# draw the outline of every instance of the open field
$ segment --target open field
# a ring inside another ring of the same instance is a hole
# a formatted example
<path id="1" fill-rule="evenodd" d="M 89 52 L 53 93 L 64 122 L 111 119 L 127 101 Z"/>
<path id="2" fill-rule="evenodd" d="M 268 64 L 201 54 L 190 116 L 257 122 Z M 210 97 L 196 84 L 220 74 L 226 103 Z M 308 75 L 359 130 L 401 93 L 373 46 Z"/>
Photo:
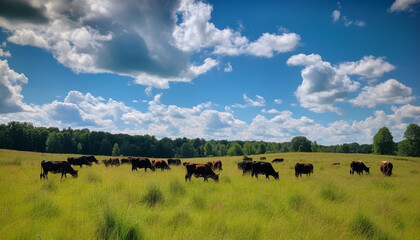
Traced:
<path id="1" fill-rule="evenodd" d="M 192 178 L 192 182 L 184 182 L 185 170 L 183 166 L 173 167 L 168 171 L 131 172 L 131 166 L 107 167 L 101 164 L 80 168 L 77 180 L 69 176 L 61 181 L 59 174 L 49 174 L 49 180 L 39 180 L 41 160 L 65 160 L 70 154 L 48 154 L 0 150 L 0 239 L 198 239 L 409 239 L 420 239 L 420 158 L 352 154 L 300 153 L 266 154 L 267 162 L 279 156 L 284 158 L 286 162 L 273 164 L 274 169 L 279 172 L 279 181 L 260 175 L 258 180 L 248 175 L 242 176 L 236 165 L 242 157 L 228 157 L 197 159 L 187 159 L 193 162 L 205 162 L 216 159 L 222 159 L 224 171 L 220 171 L 220 182 L 216 183 L 211 179 L 205 184 L 202 178 Z M 295 179 L 293 167 L 295 162 L 309 162 L 314 164 L 314 174 L 300 179 Z M 371 175 L 349 176 L 349 163 L 354 160 L 362 160 L 371 170 Z M 394 165 L 394 176 L 385 178 L 378 170 L 381 160 L 390 160 Z M 340 162 L 341 166 L 332 166 L 332 162 Z M 106 156 L 96 156 L 99 161 Z"/>

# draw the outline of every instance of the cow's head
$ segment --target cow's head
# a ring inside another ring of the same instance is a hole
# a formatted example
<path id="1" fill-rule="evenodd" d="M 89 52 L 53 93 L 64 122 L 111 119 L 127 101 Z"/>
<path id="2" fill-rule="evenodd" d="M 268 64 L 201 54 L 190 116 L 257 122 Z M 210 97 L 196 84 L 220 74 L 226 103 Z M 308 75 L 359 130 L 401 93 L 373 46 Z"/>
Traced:
<path id="1" fill-rule="evenodd" d="M 214 174 L 213 180 L 216 182 L 220 181 L 219 180 L 219 175 L 221 174 L 216 174 L 215 176 Z"/>
<path id="2" fill-rule="evenodd" d="M 279 172 L 276 172 L 274 176 L 274 177 L 277 181 L 279 178 Z"/>
<path id="3" fill-rule="evenodd" d="M 367 167 L 365 171 L 369 174 L 370 174 L 370 167 Z"/>
<path id="4" fill-rule="evenodd" d="M 78 176 L 78 170 L 75 170 L 75 171 L 71 173 L 71 174 L 73 178 L 77 178 Z"/>

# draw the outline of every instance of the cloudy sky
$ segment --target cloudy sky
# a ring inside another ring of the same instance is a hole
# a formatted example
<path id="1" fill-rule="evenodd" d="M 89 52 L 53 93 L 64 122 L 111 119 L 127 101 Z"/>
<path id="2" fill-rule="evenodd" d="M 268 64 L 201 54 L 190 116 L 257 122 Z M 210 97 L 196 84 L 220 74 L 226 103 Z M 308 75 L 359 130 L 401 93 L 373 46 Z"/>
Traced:
<path id="1" fill-rule="evenodd" d="M 171 137 L 239 140 L 290 141 L 294 136 L 303 135 L 324 145 L 350 142 L 371 143 L 379 127 L 388 126 L 396 141 L 400 141 L 408 124 L 420 122 L 420 0 L 318 1 L 260 1 L 128 0 L 0 0 L 0 124 L 12 121 L 30 121 L 36 126 L 70 127 L 121 133 L 154 135 L 158 138 Z"/>

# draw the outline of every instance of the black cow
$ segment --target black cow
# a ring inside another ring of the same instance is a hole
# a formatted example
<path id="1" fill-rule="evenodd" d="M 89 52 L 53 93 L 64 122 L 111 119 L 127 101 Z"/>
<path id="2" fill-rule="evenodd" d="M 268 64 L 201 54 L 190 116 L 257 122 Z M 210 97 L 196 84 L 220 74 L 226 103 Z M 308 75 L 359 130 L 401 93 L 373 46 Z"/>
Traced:
<path id="1" fill-rule="evenodd" d="M 131 158 L 126 158 L 128 159 L 122 158 L 121 161 L 121 165 L 126 164 L 130 164 L 131 162 Z"/>
<path id="2" fill-rule="evenodd" d="M 244 162 L 239 162 L 237 163 L 238 167 L 238 169 L 242 169 L 243 173 L 244 176 L 247 172 L 251 172 L 252 170 L 252 163 L 254 162 L 246 161 L 242 161 Z"/>
<path id="3" fill-rule="evenodd" d="M 133 158 L 131 161 L 132 167 L 132 171 L 138 171 L 137 168 L 144 168 L 146 173 L 148 167 L 150 169 L 153 171 L 154 171 L 154 167 L 152 165 L 151 161 L 147 158 Z"/>
<path id="4" fill-rule="evenodd" d="M 187 181 L 189 179 L 191 182 L 191 177 L 193 174 L 196 178 L 201 177 L 203 177 L 205 182 L 206 180 L 208 183 L 208 179 L 206 178 L 211 178 L 216 182 L 220 181 L 219 180 L 219 174 L 215 174 L 211 167 L 209 165 L 203 164 L 188 164 L 186 165 L 185 165 L 187 172 L 187 173 L 185 177 L 185 181 Z"/>
<path id="5" fill-rule="evenodd" d="M 284 162 L 284 158 L 277 158 L 273 160 L 272 159 L 272 163 L 275 163 Z"/>
<path id="6" fill-rule="evenodd" d="M 90 156 L 81 156 L 83 157 L 88 161 L 92 163 L 94 162 L 94 163 L 98 164 L 98 160 L 92 155 L 88 155 Z"/>
<path id="7" fill-rule="evenodd" d="M 294 167 L 295 171 L 295 176 L 298 177 L 302 177 L 302 174 L 307 174 L 305 175 L 310 176 L 311 173 L 313 173 L 313 165 L 309 163 L 296 163 Z"/>
<path id="8" fill-rule="evenodd" d="M 251 177 L 253 177 L 255 175 L 256 178 L 258 178 L 258 174 L 265 174 L 268 180 L 270 175 L 274 177 L 277 181 L 279 178 L 279 173 L 274 170 L 271 164 L 272 163 L 264 162 L 252 162 L 252 173 Z"/>
<path id="9" fill-rule="evenodd" d="M 252 161 L 253 159 L 246 156 L 244 156 L 243 159 L 243 161 Z"/>
<path id="10" fill-rule="evenodd" d="M 78 177 L 78 171 L 76 171 L 72 168 L 68 162 L 64 161 L 49 161 L 43 160 L 41 163 L 41 170 L 40 179 L 45 178 L 43 179 L 48 179 L 48 172 L 50 172 L 54 174 L 61 173 L 61 180 L 64 175 L 66 179 L 66 173 L 71 174 L 74 178 Z"/>
<path id="11" fill-rule="evenodd" d="M 181 160 L 179 159 L 168 159 L 167 162 L 168 160 L 168 165 L 174 165 L 178 166 L 181 165 Z"/>
<path id="12" fill-rule="evenodd" d="M 71 165 L 79 165 L 81 167 L 84 165 L 91 166 L 92 164 L 91 162 L 87 160 L 84 156 L 80 157 L 69 157 L 67 158 L 67 162 Z"/>
<path id="13" fill-rule="evenodd" d="M 350 170 L 350 174 L 353 175 L 354 173 L 355 172 L 359 174 L 359 175 L 362 174 L 363 176 L 363 171 L 366 171 L 369 175 L 369 168 L 365 166 L 365 164 L 361 161 L 352 161 L 350 165 L 351 169 Z"/>

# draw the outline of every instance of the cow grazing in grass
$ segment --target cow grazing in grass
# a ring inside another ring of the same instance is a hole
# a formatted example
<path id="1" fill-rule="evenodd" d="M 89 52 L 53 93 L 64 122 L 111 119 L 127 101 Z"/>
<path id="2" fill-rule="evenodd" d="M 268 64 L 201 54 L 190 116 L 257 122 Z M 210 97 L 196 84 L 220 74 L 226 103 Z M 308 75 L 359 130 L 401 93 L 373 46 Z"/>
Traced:
<path id="1" fill-rule="evenodd" d="M 221 160 L 214 160 L 212 164 L 213 169 L 216 170 L 223 170 L 222 168 L 222 164 Z"/>
<path id="2" fill-rule="evenodd" d="M 391 162 L 387 161 L 382 161 L 380 167 L 380 171 L 381 171 L 383 175 L 387 176 L 391 176 L 392 174 L 393 164 Z"/>
<path id="3" fill-rule="evenodd" d="M 79 165 L 81 168 L 83 165 L 90 166 L 93 164 L 91 162 L 87 160 L 84 156 L 80 156 L 82 157 L 69 157 L 67 158 L 67 162 L 71 165 Z"/>
<path id="4" fill-rule="evenodd" d="M 162 171 L 166 169 L 169 170 L 170 168 L 167 163 L 163 160 L 152 160 L 152 166 L 156 169 L 161 169 Z"/>
<path id="5" fill-rule="evenodd" d="M 78 175 L 78 171 L 75 171 L 68 162 L 64 161 L 49 161 L 43 160 L 41 163 L 41 170 L 40 179 L 48 179 L 48 172 L 50 172 L 54 174 L 61 173 L 61 180 L 63 176 L 66 178 L 66 174 L 68 173 L 72 175 L 75 179 Z"/>
<path id="6" fill-rule="evenodd" d="M 102 160 L 102 161 L 106 167 L 110 166 L 114 166 L 118 167 L 120 164 L 120 162 L 118 158 L 111 158 L 107 160 Z"/>
<path id="7" fill-rule="evenodd" d="M 365 166 L 365 164 L 361 161 L 352 161 L 350 165 L 351 169 L 350 170 L 350 174 L 353 175 L 354 173 L 355 172 L 359 174 L 359 175 L 362 174 L 363 176 L 363 171 L 367 171 L 365 172 L 369 174 L 369 168 Z"/>
<path id="8" fill-rule="evenodd" d="M 131 159 L 129 158 L 122 158 L 121 161 L 121 165 L 126 164 L 130 164 L 131 163 Z"/>
<path id="9" fill-rule="evenodd" d="M 253 159 L 246 156 L 244 156 L 243 159 L 243 161 L 252 161 Z"/>
<path id="10" fill-rule="evenodd" d="M 274 177 L 277 181 L 279 178 L 279 173 L 274 170 L 271 164 L 272 163 L 264 162 L 252 162 L 252 172 L 251 177 L 253 177 L 255 175 L 256 178 L 258 178 L 258 174 L 262 174 L 267 176 L 266 177 L 268 180 L 270 175 Z"/>
<path id="11" fill-rule="evenodd" d="M 181 165 L 181 160 L 179 159 L 168 159 L 167 161 L 169 166 L 170 165 L 174 165 L 178 166 Z"/>
<path id="12" fill-rule="evenodd" d="M 93 162 L 97 164 L 98 164 L 98 160 L 92 155 L 88 155 L 90 156 L 81 156 L 83 157 L 88 161 L 91 163 L 93 163 Z"/>
<path id="13" fill-rule="evenodd" d="M 313 173 L 313 165 L 309 163 L 296 163 L 294 167 L 295 171 L 295 176 L 298 177 L 302 177 L 302 174 L 307 174 L 305 175 L 310 176 L 311 173 Z"/>
<path id="14" fill-rule="evenodd" d="M 146 173 L 148 167 L 150 169 L 153 171 L 154 171 L 154 167 L 152 165 L 151 161 L 147 158 L 133 158 L 131 161 L 132 167 L 132 171 L 138 171 L 137 168 L 144 168 Z"/>
<path id="15" fill-rule="evenodd" d="M 266 160 L 266 157 L 260 157 L 260 160 Z"/>
<path id="16" fill-rule="evenodd" d="M 277 158 L 273 160 L 272 159 L 272 163 L 277 163 L 284 162 L 284 158 Z"/>
<path id="17" fill-rule="evenodd" d="M 242 161 L 244 162 L 239 162 L 237 163 L 238 167 L 238 169 L 242 169 L 243 173 L 244 176 L 247 173 L 252 171 L 252 163 L 254 162 L 246 161 Z"/>
<path id="18" fill-rule="evenodd" d="M 209 165 L 203 164 L 187 164 L 185 165 L 187 173 L 186 172 L 185 181 L 190 180 L 191 182 L 191 177 L 193 174 L 196 178 L 201 177 L 205 178 L 203 180 L 208 182 L 208 178 L 212 178 L 215 182 L 218 182 L 219 178 L 219 174 L 215 174 L 211 167 Z"/>
<path id="19" fill-rule="evenodd" d="M 331 164 L 334 166 L 337 166 L 341 164 L 338 162 L 336 162 Z"/>

